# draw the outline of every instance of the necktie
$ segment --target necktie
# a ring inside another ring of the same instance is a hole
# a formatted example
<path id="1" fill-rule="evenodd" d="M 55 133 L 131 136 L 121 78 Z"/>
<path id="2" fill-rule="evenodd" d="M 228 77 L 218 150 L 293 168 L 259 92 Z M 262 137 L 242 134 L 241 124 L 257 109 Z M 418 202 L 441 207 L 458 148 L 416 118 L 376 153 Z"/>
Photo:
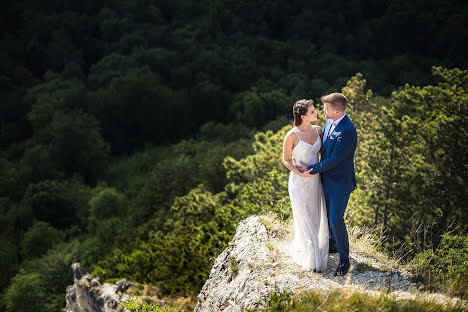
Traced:
<path id="1" fill-rule="evenodd" d="M 330 136 L 331 135 L 335 128 L 335 124 L 333 122 L 330 128 L 329 135 Z"/>

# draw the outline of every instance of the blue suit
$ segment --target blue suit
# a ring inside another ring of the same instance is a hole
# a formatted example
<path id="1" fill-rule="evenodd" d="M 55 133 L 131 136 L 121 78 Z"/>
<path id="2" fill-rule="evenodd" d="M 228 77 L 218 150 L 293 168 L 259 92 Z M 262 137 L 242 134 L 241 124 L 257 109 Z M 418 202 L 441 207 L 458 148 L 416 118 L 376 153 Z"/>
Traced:
<path id="1" fill-rule="evenodd" d="M 348 200 L 351 193 L 356 187 L 355 173 L 354 168 L 354 155 L 357 144 L 357 135 L 355 127 L 346 114 L 333 131 L 330 131 L 333 121 L 328 120 L 323 130 L 323 138 L 321 154 L 321 160 L 319 163 L 309 166 L 308 169 L 314 168 L 311 174 L 321 173 L 322 184 L 323 186 L 327 209 L 331 236 L 330 241 L 331 247 L 335 242 L 340 256 L 340 263 L 349 262 L 349 244 L 348 235 L 344 221 L 344 215 Z"/>

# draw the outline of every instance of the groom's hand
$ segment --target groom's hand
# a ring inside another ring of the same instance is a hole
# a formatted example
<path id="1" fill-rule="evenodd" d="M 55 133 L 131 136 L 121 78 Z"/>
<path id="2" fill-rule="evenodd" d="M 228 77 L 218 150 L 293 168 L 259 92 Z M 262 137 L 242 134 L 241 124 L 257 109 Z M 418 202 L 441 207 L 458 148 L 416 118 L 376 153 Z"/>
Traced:
<path id="1" fill-rule="evenodd" d="M 313 168 L 307 170 L 307 164 L 303 163 L 304 162 L 299 161 L 299 165 L 298 163 L 296 167 L 302 174 L 299 176 L 304 177 L 311 177 L 317 173 L 312 173 Z"/>
<path id="2" fill-rule="evenodd" d="M 300 172 L 304 172 L 307 171 L 307 165 L 304 163 L 300 161 L 298 165 L 297 163 L 297 166 L 296 166 Z"/>
<path id="3" fill-rule="evenodd" d="M 300 174 L 301 177 L 309 178 L 315 175 L 316 174 L 311 174 L 311 171 L 314 169 L 312 168 L 310 169 L 305 171 Z"/>

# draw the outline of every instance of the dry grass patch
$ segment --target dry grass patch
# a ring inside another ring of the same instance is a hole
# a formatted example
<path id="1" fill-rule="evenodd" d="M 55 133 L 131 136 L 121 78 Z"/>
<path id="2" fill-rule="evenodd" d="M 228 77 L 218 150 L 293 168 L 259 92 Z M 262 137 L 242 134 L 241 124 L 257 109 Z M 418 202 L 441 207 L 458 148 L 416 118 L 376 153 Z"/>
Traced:
<path id="1" fill-rule="evenodd" d="M 260 216 L 259 217 L 259 222 L 264 225 L 267 230 L 269 235 L 272 237 L 281 239 L 293 234 L 292 219 L 289 219 L 283 222 L 279 217 L 278 219 L 277 213 L 269 212 L 265 214 Z"/>

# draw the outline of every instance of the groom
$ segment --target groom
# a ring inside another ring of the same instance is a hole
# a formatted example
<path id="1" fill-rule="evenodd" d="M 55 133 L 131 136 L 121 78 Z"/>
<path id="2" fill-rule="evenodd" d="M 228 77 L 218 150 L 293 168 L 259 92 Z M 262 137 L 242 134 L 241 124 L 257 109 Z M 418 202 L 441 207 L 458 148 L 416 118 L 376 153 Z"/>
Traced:
<path id="1" fill-rule="evenodd" d="M 323 138 L 321 154 L 321 161 L 314 165 L 307 167 L 303 164 L 298 169 L 302 171 L 311 170 L 311 174 L 322 173 L 321 177 L 329 220 L 330 236 L 330 251 L 336 250 L 339 252 L 340 262 L 334 276 L 347 274 L 350 266 L 349 259 L 349 246 L 348 235 L 344 219 L 344 215 L 348 200 L 352 191 L 356 188 L 355 174 L 354 169 L 354 155 L 357 143 L 357 134 L 354 125 L 345 113 L 347 102 L 346 97 L 340 93 L 332 93 L 322 98 L 325 114 L 328 119 L 323 130 Z"/>

